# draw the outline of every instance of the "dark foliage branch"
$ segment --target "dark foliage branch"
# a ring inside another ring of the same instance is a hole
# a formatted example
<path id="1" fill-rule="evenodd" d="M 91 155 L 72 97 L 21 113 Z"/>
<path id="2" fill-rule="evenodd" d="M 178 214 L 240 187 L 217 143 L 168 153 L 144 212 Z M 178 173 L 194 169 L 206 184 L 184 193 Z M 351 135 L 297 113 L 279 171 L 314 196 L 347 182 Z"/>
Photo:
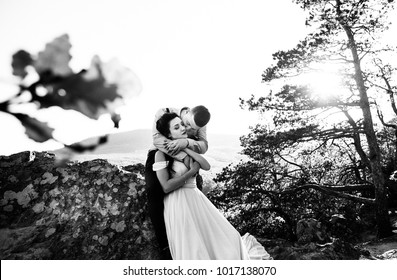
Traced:
<path id="1" fill-rule="evenodd" d="M 92 151 L 94 150 L 99 146 L 103 144 L 107 143 L 108 139 L 108 135 L 100 136 L 96 144 L 86 145 L 78 144 L 66 145 L 64 146 L 75 152 L 80 153 L 87 151 Z"/>
<path id="2" fill-rule="evenodd" d="M 11 115 L 18 119 L 25 128 L 26 135 L 35 141 L 41 143 L 51 139 L 58 141 L 53 135 L 54 129 L 48 126 L 48 124 L 17 110 L 27 104 L 35 104 L 37 113 L 43 109 L 56 106 L 66 110 L 73 110 L 81 113 L 87 117 L 96 120 L 103 114 L 109 114 L 116 128 L 118 128 L 121 117 L 114 110 L 124 104 L 126 100 L 139 94 L 141 90 L 141 85 L 139 80 L 132 71 L 120 64 L 115 60 L 105 63 L 96 56 L 93 58 L 89 69 L 83 69 L 76 73 L 68 66 L 72 57 L 70 53 L 71 46 L 68 35 L 64 34 L 46 45 L 44 50 L 35 57 L 25 50 L 21 50 L 15 53 L 12 58 L 13 75 L 20 77 L 19 91 L 13 96 L 0 104 L 0 111 Z M 99 137 L 97 144 L 85 146 L 78 144 L 65 146 L 77 152 L 92 150 L 106 142 L 107 136 Z M 25 79 L 32 76 L 39 76 L 36 81 L 29 83 Z M 19 98 L 23 95 L 30 96 L 28 100 Z"/>

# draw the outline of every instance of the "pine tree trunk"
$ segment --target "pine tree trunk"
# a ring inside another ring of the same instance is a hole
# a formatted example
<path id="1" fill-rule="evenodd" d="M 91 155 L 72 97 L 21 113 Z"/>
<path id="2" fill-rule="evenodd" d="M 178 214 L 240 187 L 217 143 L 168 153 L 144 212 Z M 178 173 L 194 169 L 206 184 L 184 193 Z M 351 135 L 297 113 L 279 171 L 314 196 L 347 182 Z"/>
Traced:
<path id="1" fill-rule="evenodd" d="M 381 155 L 373 124 L 369 101 L 366 88 L 364 82 L 363 75 L 353 33 L 351 29 L 347 26 L 342 24 L 349 40 L 349 45 L 353 58 L 355 70 L 355 78 L 358 88 L 360 96 L 360 105 L 363 115 L 363 124 L 369 149 L 369 158 L 371 169 L 373 183 L 375 187 L 375 199 L 376 203 L 375 205 L 377 228 L 377 233 L 379 238 L 390 236 L 392 232 L 388 214 L 387 203 L 387 194 L 384 176 L 381 166 Z"/>

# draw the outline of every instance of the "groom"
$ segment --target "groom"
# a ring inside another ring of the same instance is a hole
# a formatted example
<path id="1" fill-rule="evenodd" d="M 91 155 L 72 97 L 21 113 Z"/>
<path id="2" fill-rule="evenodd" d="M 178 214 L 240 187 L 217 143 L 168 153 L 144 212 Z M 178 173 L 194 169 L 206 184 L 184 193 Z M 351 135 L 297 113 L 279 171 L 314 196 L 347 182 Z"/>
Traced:
<path id="1" fill-rule="evenodd" d="M 155 161 L 155 155 L 158 149 L 180 161 L 183 161 L 187 155 L 182 149 L 188 148 L 193 150 L 198 153 L 203 154 L 208 150 L 208 144 L 206 130 L 206 125 L 210 119 L 210 113 L 206 107 L 201 105 L 191 108 L 185 107 L 181 109 L 171 108 L 164 108 L 157 111 L 152 130 L 153 144 L 148 153 L 145 169 L 145 175 L 148 197 L 148 210 L 161 250 L 161 259 L 172 259 L 168 245 L 163 212 L 164 210 L 164 204 L 163 202 L 165 194 L 159 182 L 155 171 L 153 171 L 152 166 Z M 169 140 L 158 132 L 156 128 L 156 121 L 165 113 L 171 113 L 171 112 L 179 115 L 186 127 L 186 131 L 189 138 L 185 139 Z"/>

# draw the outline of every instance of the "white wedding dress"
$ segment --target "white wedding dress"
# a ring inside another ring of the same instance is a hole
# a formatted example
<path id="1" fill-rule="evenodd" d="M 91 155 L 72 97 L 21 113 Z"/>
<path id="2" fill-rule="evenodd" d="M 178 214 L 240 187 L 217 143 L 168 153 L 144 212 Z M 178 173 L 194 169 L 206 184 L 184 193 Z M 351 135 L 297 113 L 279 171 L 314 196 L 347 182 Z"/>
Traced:
<path id="1" fill-rule="evenodd" d="M 168 194 L 164 199 L 164 214 L 167 236 L 172 258 L 175 260 L 216 260 L 249 259 L 271 259 L 269 255 L 256 239 L 247 233 L 242 238 L 237 230 L 232 226 L 222 214 L 197 187 L 195 178 L 190 178 L 184 186 Z M 173 168 L 175 172 L 175 176 L 179 176 L 187 171 L 186 167 L 182 162 L 174 161 Z M 166 167 L 167 162 L 157 162 L 152 166 L 155 171 Z"/>

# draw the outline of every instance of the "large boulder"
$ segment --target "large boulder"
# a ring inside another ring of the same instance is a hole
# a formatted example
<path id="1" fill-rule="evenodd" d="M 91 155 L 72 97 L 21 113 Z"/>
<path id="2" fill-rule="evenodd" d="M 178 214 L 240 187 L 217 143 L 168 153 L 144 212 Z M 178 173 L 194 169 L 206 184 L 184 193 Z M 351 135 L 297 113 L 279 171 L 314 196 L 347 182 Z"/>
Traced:
<path id="1" fill-rule="evenodd" d="M 0 259 L 159 259 L 159 252 L 151 224 L 146 213 L 146 194 L 143 173 L 145 167 L 141 164 L 119 167 L 100 159 L 80 163 L 58 161 L 53 154 L 42 152 L 24 152 L 13 155 L 0 157 Z"/>

